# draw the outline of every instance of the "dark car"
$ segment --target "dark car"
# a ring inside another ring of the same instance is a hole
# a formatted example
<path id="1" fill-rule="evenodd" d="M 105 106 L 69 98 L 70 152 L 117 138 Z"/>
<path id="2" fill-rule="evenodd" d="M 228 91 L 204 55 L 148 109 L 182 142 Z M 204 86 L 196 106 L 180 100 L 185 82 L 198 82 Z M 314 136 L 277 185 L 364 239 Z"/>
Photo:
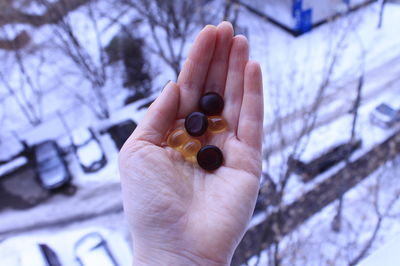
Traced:
<path id="1" fill-rule="evenodd" d="M 95 134 L 92 129 L 85 129 L 72 132 L 72 139 L 74 152 L 78 160 L 81 167 L 85 173 L 90 173 L 95 172 L 99 170 L 104 167 L 107 163 L 107 159 L 103 148 L 99 140 Z"/>
<path id="2" fill-rule="evenodd" d="M 59 188 L 67 184 L 69 184 L 72 178 L 66 163 L 63 158 L 61 150 L 57 143 L 53 140 L 49 140 L 38 144 L 33 147 L 33 151 L 35 171 L 41 185 L 46 189 L 51 190 Z"/>
<path id="3" fill-rule="evenodd" d="M 356 150 L 361 147 L 362 141 L 358 139 L 358 141 L 351 142 L 338 145 L 330 149 L 320 156 L 314 159 L 307 163 L 301 161 L 297 159 L 290 157 L 288 161 L 289 166 L 293 172 L 301 176 L 303 181 L 306 182 L 311 180 L 318 175 L 326 171 L 335 165 L 344 160 L 349 156 Z"/>
<path id="4" fill-rule="evenodd" d="M 57 255 L 48 245 L 44 244 L 39 244 L 39 248 L 43 257 L 45 261 L 47 266 L 62 266 Z"/>
<path id="5" fill-rule="evenodd" d="M 129 119 L 128 119 L 110 127 L 107 130 L 110 134 L 115 143 L 115 144 L 119 150 L 121 149 L 123 145 L 135 129 L 137 125 L 136 123 Z"/>

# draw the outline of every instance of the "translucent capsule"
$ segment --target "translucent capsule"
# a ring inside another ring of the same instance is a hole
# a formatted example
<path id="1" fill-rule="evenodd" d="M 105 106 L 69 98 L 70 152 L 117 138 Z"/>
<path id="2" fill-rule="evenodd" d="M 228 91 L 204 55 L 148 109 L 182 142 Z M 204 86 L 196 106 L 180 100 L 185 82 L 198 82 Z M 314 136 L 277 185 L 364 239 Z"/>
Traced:
<path id="1" fill-rule="evenodd" d="M 175 149 L 181 149 L 183 145 L 189 141 L 190 137 L 185 130 L 181 129 L 177 129 L 173 131 L 172 131 L 168 137 L 167 140 L 167 145 Z"/>
<path id="2" fill-rule="evenodd" d="M 224 132 L 227 128 L 227 123 L 225 119 L 223 117 L 219 116 L 211 116 L 209 117 L 208 118 L 208 131 L 212 133 L 219 133 Z"/>
<path id="3" fill-rule="evenodd" d="M 182 154 L 185 158 L 186 159 L 190 161 L 193 161 L 198 152 L 201 148 L 201 143 L 200 141 L 196 139 L 190 138 L 190 140 L 189 140 L 182 146 L 181 151 Z"/>

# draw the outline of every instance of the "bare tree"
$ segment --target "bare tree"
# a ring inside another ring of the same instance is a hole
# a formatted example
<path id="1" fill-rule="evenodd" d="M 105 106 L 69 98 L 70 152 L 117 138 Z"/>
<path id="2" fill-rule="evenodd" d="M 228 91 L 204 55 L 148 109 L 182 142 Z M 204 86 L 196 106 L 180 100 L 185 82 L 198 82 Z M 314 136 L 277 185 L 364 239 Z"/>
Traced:
<path id="1" fill-rule="evenodd" d="M 358 33 L 354 32 L 360 46 L 361 55 L 360 56 L 360 71 L 361 73 L 359 77 L 357 86 L 356 91 L 356 97 L 353 104 L 353 108 L 350 110 L 353 114 L 352 124 L 350 128 L 350 138 L 349 143 L 355 143 L 356 129 L 357 121 L 359 112 L 359 108 L 361 103 L 362 92 L 364 84 L 365 68 L 365 64 L 366 52 L 365 47 Z M 332 228 L 335 232 L 339 232 L 341 227 L 341 219 L 343 204 L 343 199 L 344 195 L 342 191 L 339 191 L 339 198 L 338 196 L 339 201 L 337 214 L 335 216 L 332 223 Z M 350 152 L 345 159 L 346 167 L 348 167 L 350 160 Z"/>
<path id="2" fill-rule="evenodd" d="M 232 24 L 234 29 L 236 29 L 239 15 L 240 8 L 238 0 L 226 0 L 224 1 L 223 14 L 223 20 L 226 21 L 230 21 Z"/>
<path id="3" fill-rule="evenodd" d="M 82 93 L 85 88 L 80 88 L 74 92 L 74 96 L 83 104 L 90 108 L 99 119 L 109 118 L 110 112 L 108 100 L 105 94 L 105 86 L 108 78 L 106 57 L 105 50 L 102 40 L 102 33 L 98 24 L 99 19 L 95 1 L 87 1 L 85 8 L 90 25 L 90 29 L 94 35 L 94 49 L 90 50 L 91 47 L 87 47 L 82 41 L 82 36 L 78 36 L 71 17 L 68 13 L 71 9 L 68 1 L 60 0 L 56 8 L 49 2 L 45 0 L 37 0 L 48 9 L 52 9 L 58 19 L 52 26 L 55 38 L 54 42 L 57 48 L 69 59 L 73 66 L 77 69 L 79 73 L 89 85 L 89 94 Z"/>
<path id="4" fill-rule="evenodd" d="M 339 225 L 342 223 L 343 195 L 349 188 L 349 180 L 368 176 L 375 168 L 359 173 L 357 165 L 350 161 L 347 155 L 345 159 L 347 165 L 333 178 L 289 204 L 287 202 L 288 194 L 294 192 L 288 190 L 288 185 L 292 179 L 293 168 L 288 162 L 290 157 L 301 155 L 306 147 L 312 132 L 321 125 L 320 112 L 324 104 L 334 99 L 329 95 L 329 88 L 334 86 L 333 75 L 343 55 L 350 37 L 356 35 L 354 30 L 360 21 L 356 16 L 344 25 L 338 24 L 339 31 L 330 33 L 338 40 L 333 43 L 333 48 L 327 55 L 324 60 L 326 64 L 322 73 L 322 77 L 315 93 L 308 95 L 307 106 L 297 109 L 290 105 L 294 110 L 294 115 L 287 114 L 287 102 L 283 103 L 279 101 L 283 97 L 282 92 L 287 91 L 281 87 L 286 85 L 284 81 L 268 84 L 268 90 L 272 90 L 277 93 L 269 97 L 273 108 L 272 113 L 275 118 L 274 123 L 266 129 L 264 154 L 268 156 L 273 152 L 280 152 L 281 157 L 279 164 L 273 167 L 280 168 L 271 175 L 275 192 L 271 193 L 271 190 L 261 188 L 261 197 L 274 205 L 264 204 L 266 220 L 249 232 L 242 245 L 243 251 L 240 247 L 236 258 L 246 257 L 234 262 L 245 263 L 251 254 L 257 257 L 256 265 L 260 260 L 260 254 L 267 256 L 268 265 L 280 265 L 288 263 L 285 257 L 288 246 L 295 248 L 301 246 L 302 240 L 298 239 L 291 240 L 289 234 L 309 217 L 307 214 L 301 222 L 296 219 L 302 218 L 302 213 L 317 209 L 323 199 L 324 193 L 334 193 L 329 196 L 330 200 L 323 204 L 339 199 L 339 205 L 335 217 Z M 343 110 L 344 114 L 351 110 L 353 117 L 350 129 L 350 142 L 354 141 L 357 135 L 356 127 L 364 80 L 364 61 L 366 50 L 360 46 L 360 61 L 361 69 L 355 91 L 355 98 L 351 107 L 347 106 Z M 297 86 L 296 79 L 304 79 L 304 75 L 298 73 L 296 68 L 284 78 L 290 81 L 290 93 L 295 100 L 293 104 L 297 103 L 302 99 L 301 95 L 308 84 L 301 83 Z M 372 233 L 371 238 L 359 255 L 353 257 L 355 261 L 364 256 L 370 246 L 369 242 L 373 242 L 381 224 L 377 224 Z M 383 158 L 375 159 L 377 168 L 388 158 L 382 155 L 388 151 L 382 149 L 379 153 L 372 151 L 367 155 L 371 156 L 376 155 Z M 288 124 L 297 122 L 291 119 L 295 119 L 302 122 L 297 124 L 297 129 L 291 132 Z M 390 147 L 397 137 L 392 139 L 392 144 L 384 143 L 386 148 Z M 335 114 L 328 122 L 333 121 L 339 114 Z M 392 159 L 396 151 L 392 152 L 388 160 Z M 266 165 L 270 164 L 266 157 Z M 270 180 L 266 186 L 271 186 Z M 332 192 L 327 191 L 331 186 Z M 339 94 L 335 91 L 335 97 Z M 311 95 L 313 100 L 309 101 Z M 365 158 L 364 163 L 369 160 Z M 271 202 L 271 197 L 275 198 Z M 264 195 L 265 190 L 268 194 Z"/>
<path id="5" fill-rule="evenodd" d="M 185 46 L 194 30 L 198 28 L 199 26 L 210 22 L 215 12 L 208 8 L 205 0 L 184 0 L 180 1 L 166 0 L 119 0 L 123 5 L 134 8 L 138 14 L 148 25 L 151 37 L 151 41 L 148 44 L 149 50 L 161 58 L 174 72 L 177 78 L 179 73 L 184 54 L 183 54 Z"/>
<path id="6" fill-rule="evenodd" d="M 41 123 L 43 117 L 42 106 L 43 90 L 39 74 L 43 65 L 43 58 L 37 55 L 38 62 L 37 60 L 36 71 L 27 65 L 26 60 L 35 56 L 36 50 L 22 49 L 25 38 L 18 38 L 19 34 L 10 45 L 9 60 L 3 60 L 9 64 L 0 69 L 0 81 L 9 96 L 11 96 L 15 101 L 22 113 L 31 125 L 35 126 Z M 13 69 L 19 74 L 18 79 L 13 80 L 13 82 L 10 81 L 9 74 Z M 10 32 L 2 29 L 3 36 L 9 39 Z M 10 61 L 14 61 L 13 65 Z M 15 29 L 13 33 L 17 32 Z"/>
<path id="7" fill-rule="evenodd" d="M 349 263 L 350 266 L 357 265 L 368 253 L 377 237 L 380 230 L 383 222 L 391 216 L 391 212 L 393 208 L 400 200 L 400 189 L 397 190 L 388 202 L 383 211 L 380 202 L 379 197 L 383 197 L 380 194 L 384 193 L 383 189 L 381 189 L 381 175 L 377 179 L 376 185 L 373 192 L 374 198 L 373 203 L 373 207 L 376 217 L 376 222 L 371 234 L 371 236 L 367 239 L 359 252 Z"/>
<path id="8" fill-rule="evenodd" d="M 11 24 L 27 24 L 31 25 L 35 27 L 39 27 L 47 24 L 56 23 L 70 12 L 92 0 L 59 0 L 55 2 L 51 1 L 35 0 L 20 0 L 16 1 L 6 0 L 0 4 L 0 26 Z M 41 4 L 46 3 L 47 9 L 43 14 L 32 14 L 24 11 L 24 8 L 29 6 L 32 4 L 37 4 Z"/>

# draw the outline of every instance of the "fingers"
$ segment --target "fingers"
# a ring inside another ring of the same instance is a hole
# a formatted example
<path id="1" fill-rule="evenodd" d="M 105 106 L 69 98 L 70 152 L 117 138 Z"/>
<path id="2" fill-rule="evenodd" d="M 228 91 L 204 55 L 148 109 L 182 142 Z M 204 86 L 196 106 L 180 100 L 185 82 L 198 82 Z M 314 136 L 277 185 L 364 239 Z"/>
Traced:
<path id="1" fill-rule="evenodd" d="M 245 68 L 248 61 L 249 52 L 247 39 L 243 35 L 238 35 L 233 38 L 232 47 L 230 53 L 228 70 L 227 77 L 224 94 L 225 105 L 223 115 L 226 119 L 231 130 L 232 130 L 236 133 L 242 100 L 243 95 L 244 75 Z"/>
<path id="2" fill-rule="evenodd" d="M 179 89 L 176 83 L 170 81 L 165 87 L 160 96 L 156 100 L 149 108 L 143 120 L 139 124 L 127 142 L 138 140 L 143 140 L 152 143 L 156 145 L 160 145 L 164 138 L 167 132 L 176 119 L 177 113 L 179 106 Z"/>
<path id="3" fill-rule="evenodd" d="M 216 44 L 213 58 L 209 69 L 205 87 L 205 92 L 213 91 L 223 95 L 226 80 L 228 65 L 229 57 L 233 36 L 234 31 L 231 23 L 224 21 L 218 25 L 217 29 L 217 33 Z"/>
<path id="4" fill-rule="evenodd" d="M 261 149 L 262 141 L 263 119 L 263 95 L 262 76 L 260 66 L 259 64 L 253 61 L 249 61 L 246 66 L 244 80 L 244 91 L 240 114 L 239 122 L 237 132 L 237 136 L 239 140 L 256 149 Z"/>
<path id="5" fill-rule="evenodd" d="M 197 107 L 197 104 L 201 94 L 203 93 L 203 89 L 208 71 L 214 52 L 216 41 L 217 27 L 208 25 L 200 32 L 190 51 L 187 59 L 178 78 L 178 82 L 180 89 L 180 102 L 181 104 L 178 111 L 178 118 L 183 118 Z"/>

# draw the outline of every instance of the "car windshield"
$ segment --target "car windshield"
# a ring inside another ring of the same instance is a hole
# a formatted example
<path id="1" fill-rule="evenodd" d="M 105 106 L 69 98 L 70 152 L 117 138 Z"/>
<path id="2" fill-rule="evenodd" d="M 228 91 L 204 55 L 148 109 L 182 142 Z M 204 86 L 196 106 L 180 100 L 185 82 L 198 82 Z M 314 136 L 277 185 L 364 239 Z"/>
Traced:
<path id="1" fill-rule="evenodd" d="M 66 174 L 64 166 L 62 164 L 58 164 L 51 168 L 48 168 L 41 170 L 39 175 L 41 180 L 45 186 L 51 187 L 64 181 Z"/>
<path id="2" fill-rule="evenodd" d="M 386 104 L 382 104 L 377 107 L 377 111 L 379 111 L 381 113 L 391 117 L 394 117 L 396 112 L 395 110 Z"/>
<path id="3" fill-rule="evenodd" d="M 62 167 L 62 162 L 58 156 L 53 156 L 55 157 L 50 157 L 45 159 L 45 160 L 38 162 L 38 167 L 40 171 L 47 171 L 48 169 L 55 168 L 59 167 L 61 165 Z"/>
<path id="4" fill-rule="evenodd" d="M 50 158 L 54 157 L 58 157 L 58 154 L 56 149 L 54 143 L 50 142 L 48 142 L 38 145 L 35 151 L 35 154 L 37 162 L 41 163 L 46 161 Z"/>
<path id="5" fill-rule="evenodd" d="M 83 146 L 78 148 L 77 153 L 79 160 L 82 164 L 88 167 L 89 167 L 94 163 L 101 160 L 103 156 L 103 153 L 98 142 L 93 139 L 90 142 Z"/>

